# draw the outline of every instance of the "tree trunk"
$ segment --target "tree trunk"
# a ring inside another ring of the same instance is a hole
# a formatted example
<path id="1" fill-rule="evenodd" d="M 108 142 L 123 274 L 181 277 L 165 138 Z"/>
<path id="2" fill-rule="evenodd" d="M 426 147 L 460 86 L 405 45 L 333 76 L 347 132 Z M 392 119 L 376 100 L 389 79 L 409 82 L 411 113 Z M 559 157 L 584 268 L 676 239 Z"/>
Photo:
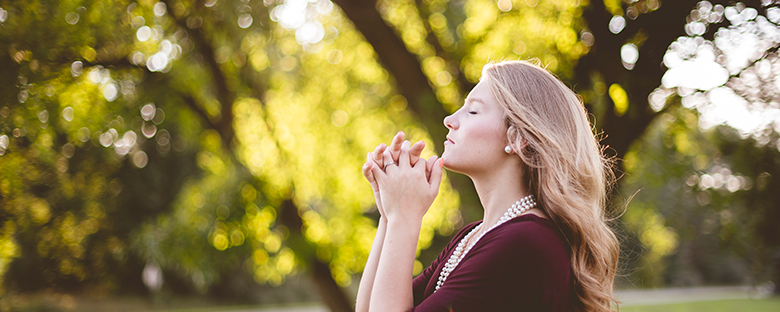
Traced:
<path id="1" fill-rule="evenodd" d="M 282 203 L 278 221 L 288 228 L 290 234 L 285 243 L 292 248 L 301 259 L 305 260 L 310 274 L 323 302 L 333 312 L 349 312 L 354 311 L 353 306 L 353 301 L 349 300 L 343 288 L 340 287 L 333 278 L 328 264 L 317 258 L 316 253 L 316 247 L 306 240 L 302 232 L 303 222 L 298 213 L 299 209 L 290 198 Z"/>
<path id="2" fill-rule="evenodd" d="M 575 85 L 585 88 L 592 88 L 591 74 L 597 73 L 601 75 L 607 88 L 614 83 L 620 84 L 629 95 L 629 108 L 621 117 L 613 113 L 614 105 L 610 97 L 606 96 L 608 107 L 602 117 L 596 121 L 597 126 L 607 134 L 602 143 L 609 146 L 614 156 L 621 157 L 628 151 L 630 144 L 641 136 L 657 114 L 650 108 L 647 100 L 650 93 L 661 84 L 661 79 L 666 70 L 662 60 L 668 47 L 677 37 L 685 35 L 684 28 L 686 17 L 698 1 L 688 0 L 680 1 L 665 1 L 659 9 L 651 13 L 641 15 L 635 20 L 628 20 L 625 29 L 617 34 L 611 34 L 608 25 L 612 17 L 601 1 L 594 1 L 584 10 L 583 17 L 595 38 L 595 43 L 589 52 L 579 60 L 575 69 Z M 640 30 L 648 37 L 639 48 L 640 56 L 633 71 L 623 68 L 620 52 L 623 43 L 630 41 Z M 589 110 L 593 109 L 593 103 L 587 103 Z"/>
<path id="3" fill-rule="evenodd" d="M 415 55 L 408 51 L 402 40 L 390 26 L 386 24 L 377 10 L 375 0 L 334 0 L 341 8 L 347 16 L 373 47 L 384 67 L 394 76 L 400 92 L 408 101 L 407 109 L 417 116 L 418 120 L 425 126 L 434 143 L 433 149 L 437 154 L 441 155 L 448 130 L 443 124 L 443 119 L 449 114 L 437 100 L 434 91 L 422 70 L 420 62 Z M 460 194 L 461 206 L 466 221 L 481 219 L 480 203 L 472 182 L 468 177 L 460 174 L 452 174 L 447 177 L 451 180 L 453 188 Z"/>
<path id="4" fill-rule="evenodd" d="M 350 312 L 354 311 L 352 301 L 348 300 L 343 290 L 335 281 L 332 276 L 328 264 L 321 261 L 315 257 L 311 257 L 310 266 L 312 276 L 318 291 L 323 301 L 332 312 Z"/>
<path id="5" fill-rule="evenodd" d="M 659 113 L 652 110 L 649 105 L 648 98 L 651 92 L 661 85 L 661 80 L 667 69 L 663 63 L 663 58 L 670 44 L 680 37 L 686 35 L 684 27 L 687 22 L 686 18 L 696 6 L 699 0 L 686 0 L 664 1 L 659 9 L 650 13 L 640 15 L 636 20 L 627 20 L 625 28 L 618 34 L 610 33 L 608 25 L 613 15 L 606 10 L 603 1 L 592 1 L 583 12 L 583 17 L 595 38 L 595 43 L 589 52 L 578 61 L 573 84 L 583 89 L 591 88 L 591 75 L 595 73 L 601 74 L 607 87 L 614 83 L 620 84 L 626 91 L 629 97 L 629 107 L 625 114 L 618 116 L 612 112 L 613 103 L 610 98 L 606 97 L 610 107 L 604 115 L 597 122 L 598 127 L 608 136 L 601 142 L 610 147 L 615 156 L 622 157 L 628 150 L 631 144 L 641 136 L 649 125 Z M 622 64 L 620 53 L 622 45 L 633 40 L 640 33 L 648 39 L 639 44 L 639 58 L 633 70 L 625 69 Z M 724 22 L 710 25 L 706 34 L 710 39 L 720 27 L 730 25 L 724 17 Z M 749 7 L 761 8 L 761 3 L 757 0 L 742 1 Z M 732 1 L 724 0 L 713 0 L 712 3 L 727 6 Z M 586 103 L 592 111 L 592 103 Z"/>
<path id="6" fill-rule="evenodd" d="M 421 65 L 416 56 L 407 50 L 405 44 L 396 34 L 392 27 L 386 24 L 377 9 L 375 0 L 334 0 L 341 8 L 347 16 L 373 47 L 384 67 L 394 76 L 400 93 L 406 97 L 408 109 L 413 112 L 426 127 L 433 140 L 436 151 L 441 152 L 440 146 L 446 139 L 447 130 L 443 125 L 443 120 L 448 114 L 436 98 L 435 92 L 431 86 L 426 75 L 422 72 Z"/>

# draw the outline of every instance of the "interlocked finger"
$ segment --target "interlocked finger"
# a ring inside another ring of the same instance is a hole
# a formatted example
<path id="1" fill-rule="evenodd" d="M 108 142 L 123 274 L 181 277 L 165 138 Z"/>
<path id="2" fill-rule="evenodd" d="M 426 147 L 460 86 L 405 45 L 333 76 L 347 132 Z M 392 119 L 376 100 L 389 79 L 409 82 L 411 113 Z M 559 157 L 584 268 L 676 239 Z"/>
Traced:
<path id="1" fill-rule="evenodd" d="M 398 167 L 398 163 L 395 162 L 392 157 L 393 157 L 390 151 L 386 150 L 382 155 L 383 155 L 383 159 L 384 163 L 383 167 L 383 171 L 388 172 L 388 169 L 395 167 Z"/>
<path id="2" fill-rule="evenodd" d="M 411 167 L 410 158 L 410 152 L 411 142 L 409 141 L 404 141 L 401 148 L 397 163 L 399 167 L 405 167 L 403 168 Z"/>
<path id="3" fill-rule="evenodd" d="M 373 156 L 372 158 L 375 164 L 380 168 L 384 168 L 384 163 L 385 163 L 383 155 L 387 149 L 387 146 L 383 143 L 382 143 L 376 147 L 375 150 L 372 155 Z"/>
<path id="4" fill-rule="evenodd" d="M 384 166 L 383 170 L 385 170 L 386 172 L 387 167 L 393 165 L 397 165 L 394 161 L 390 160 L 390 161 L 384 164 Z"/>
<path id="5" fill-rule="evenodd" d="M 362 168 L 362 171 L 364 176 L 373 188 L 376 189 L 376 181 L 374 176 L 371 170 L 376 165 L 373 159 L 372 154 L 371 152 L 367 153 L 366 162 Z"/>
<path id="6" fill-rule="evenodd" d="M 394 137 L 391 142 L 389 147 L 387 149 L 390 151 L 391 155 L 391 160 L 396 161 L 394 162 L 398 163 L 398 160 L 402 146 L 402 145 L 404 141 L 405 133 L 401 131 L 399 131 Z"/>
<path id="7" fill-rule="evenodd" d="M 423 141 L 419 141 L 410 147 L 410 164 L 411 166 L 415 166 L 419 159 L 422 152 L 425 147 L 425 143 Z"/>

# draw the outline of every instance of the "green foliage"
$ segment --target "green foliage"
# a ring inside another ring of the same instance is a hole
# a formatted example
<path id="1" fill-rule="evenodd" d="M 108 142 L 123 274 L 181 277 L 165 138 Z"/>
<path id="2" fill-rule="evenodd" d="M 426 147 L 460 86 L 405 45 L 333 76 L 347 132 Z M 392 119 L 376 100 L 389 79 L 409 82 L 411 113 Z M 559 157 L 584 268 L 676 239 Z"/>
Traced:
<path id="1" fill-rule="evenodd" d="M 780 299 L 773 298 L 767 299 L 740 299 L 722 300 L 698 302 L 686 303 L 668 304 L 641 306 L 631 306 L 619 309 L 622 311 L 633 312 L 652 312 L 656 311 L 671 312 L 677 312 L 710 311 L 714 312 L 745 311 L 772 311 L 780 309 Z"/>
<path id="2" fill-rule="evenodd" d="M 429 146 L 423 156 L 430 157 L 442 142 L 434 142 L 441 121 L 422 123 L 427 112 L 456 110 L 488 61 L 535 58 L 565 80 L 585 86 L 583 96 L 598 124 L 617 125 L 627 132 L 640 133 L 629 120 L 647 107 L 620 65 L 619 72 L 578 70 L 578 59 L 595 51 L 586 20 L 589 4 L 621 16 L 625 2 L 564 0 L 495 1 L 379 0 L 375 8 L 409 53 L 427 84 L 427 98 L 398 86 L 404 71 L 392 67 L 369 42 L 369 31 L 350 21 L 344 12 L 327 1 L 305 4 L 320 14 L 307 21 L 322 26 L 321 41 L 303 42 L 294 27 L 287 26 L 276 16 L 282 1 L 234 0 L 207 1 L 151 0 L 16 1 L 0 0 L 0 179 L 0 272 L 5 290 L 34 291 L 45 287 L 61 290 L 145 291 L 139 275 L 147 263 L 159 263 L 165 273 L 166 287 L 184 293 L 218 294 L 226 288 L 251 293 L 245 282 L 279 285 L 292 275 L 312 271 L 317 261 L 324 262 L 335 285 L 347 286 L 362 269 L 371 246 L 377 215 L 371 191 L 359 172 L 365 154 L 399 130 Z M 713 266 L 709 263 L 686 264 L 681 252 L 706 241 L 708 248 L 688 252 L 697 255 L 717 249 L 724 259 L 734 255 L 755 259 L 750 268 L 764 268 L 767 254 L 750 245 L 757 241 L 774 246 L 777 231 L 757 218 L 778 212 L 767 193 L 778 166 L 740 166 L 757 155 L 776 165 L 776 151 L 727 140 L 711 132 L 699 132 L 694 111 L 670 109 L 625 157 L 628 175 L 622 188 L 628 195 L 641 188 L 623 218 L 632 246 L 645 248 L 630 264 L 644 286 L 678 283 L 733 281 L 736 277 L 704 272 L 687 281 L 670 280 L 668 275 L 680 268 Z M 414 273 L 418 273 L 443 241 L 469 219 L 469 207 L 459 211 L 462 202 L 477 204 L 468 188 L 445 179 L 436 202 L 423 221 Z M 721 174 L 725 167 L 741 173 L 740 188 L 734 191 L 698 186 L 706 174 Z M 612 37 L 599 37 L 602 49 L 623 44 Z M 762 208 L 759 217 L 745 213 L 746 202 Z M 633 2 L 633 7 L 659 8 L 656 1 Z M 643 47 L 646 36 L 641 31 L 630 39 Z M 749 269 L 751 276 L 761 276 L 761 269 Z"/>
<path id="3" fill-rule="evenodd" d="M 415 125 L 405 109 L 405 99 L 394 92 L 392 82 L 373 55 L 373 50 L 336 12 L 322 23 L 335 27 L 328 48 L 313 52 L 304 51 L 292 34 L 275 24 L 244 30 L 222 24 L 232 10 L 226 3 L 207 8 L 174 2 L 167 11 L 156 11 L 157 2 L 78 2 L 57 7 L 42 3 L 0 3 L 10 16 L 4 26 L 21 32 L 3 34 L 2 40 L 12 43 L 11 58 L 2 59 L 15 73 L 3 73 L 3 79 L 18 77 L 18 81 L 3 84 L 4 94 L 20 94 L 5 100 L 2 123 L 10 142 L 2 155 L 3 229 L 2 269 L 12 266 L 5 283 L 18 290 L 32 290 L 45 285 L 64 288 L 73 285 L 99 286 L 108 290 L 125 289 L 140 291 L 140 270 L 146 261 L 154 261 L 195 290 L 203 293 L 237 269 L 250 274 L 258 282 L 276 285 L 307 266 L 307 250 L 288 245 L 289 229 L 277 220 L 282 201 L 293 200 L 301 217 L 305 239 L 315 246 L 316 257 L 330 264 L 334 279 L 345 287 L 363 267 L 375 229 L 373 197 L 359 170 L 365 153 L 400 129 L 434 147 L 423 126 Z M 460 221 L 457 196 L 445 182 L 440 199 L 425 220 L 419 248 L 428 248 L 435 232 L 449 236 Z M 189 12 L 198 16 L 185 20 L 194 35 L 189 37 L 176 23 L 176 15 Z M 212 54 L 228 90 L 221 90 L 219 80 L 202 56 Z M 166 51 L 170 61 L 156 69 L 153 56 Z M 59 34 L 55 42 L 29 39 L 42 34 Z M 213 45 L 215 51 L 203 51 L 203 41 Z M 128 278 L 135 282 L 123 285 Z"/>
<path id="4" fill-rule="evenodd" d="M 630 257 L 633 283 L 646 287 L 657 287 L 665 284 L 678 285 L 760 283 L 767 280 L 772 258 L 770 246 L 776 245 L 777 239 L 759 232 L 757 228 L 764 218 L 772 215 L 774 199 L 766 190 L 767 185 L 756 185 L 767 168 L 773 168 L 779 153 L 775 148 L 757 145 L 755 141 L 741 139 L 725 126 L 704 131 L 699 129 L 697 115 L 690 110 L 677 109 L 663 115 L 625 157 L 626 176 L 622 188 L 623 196 L 635 195 L 629 203 L 622 220 L 635 237 L 629 237 L 629 245 L 638 243 L 643 249 L 640 257 L 637 253 Z M 741 141 L 739 149 L 723 148 Z M 754 153 L 765 154 L 764 158 L 757 158 Z M 757 206 L 766 207 L 760 212 L 756 211 Z"/>

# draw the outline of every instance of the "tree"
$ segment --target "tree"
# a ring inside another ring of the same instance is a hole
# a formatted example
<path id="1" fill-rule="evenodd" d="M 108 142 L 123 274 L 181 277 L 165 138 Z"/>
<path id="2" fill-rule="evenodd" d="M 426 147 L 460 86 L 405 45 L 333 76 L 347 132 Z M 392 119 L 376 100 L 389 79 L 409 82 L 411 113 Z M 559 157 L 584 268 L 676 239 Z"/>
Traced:
<path id="1" fill-rule="evenodd" d="M 711 128 L 701 128 L 699 119 L 695 112 L 681 106 L 668 111 L 652 124 L 641 140 L 627 153 L 625 161 L 627 174 L 622 189 L 632 196 L 629 207 L 621 220 L 630 231 L 626 253 L 628 282 L 642 287 L 710 285 L 725 284 L 750 284 L 757 286 L 769 280 L 778 235 L 764 225 L 776 212 L 769 176 L 777 163 L 775 158 L 780 155 L 775 147 L 758 143 L 753 139 L 742 139 L 735 129 L 723 125 Z"/>
<path id="2" fill-rule="evenodd" d="M 256 282 L 280 285 L 286 276 L 302 269 L 311 272 L 325 302 L 334 310 L 351 310 L 351 304 L 341 290 L 361 268 L 370 247 L 372 199 L 357 170 L 364 159 L 360 156 L 393 129 L 403 128 L 413 137 L 426 139 L 425 131 L 411 124 L 404 111 L 406 100 L 393 93 L 385 72 L 371 56 L 373 50 L 335 16 L 324 23 L 340 26 L 328 28 L 329 53 L 312 54 L 282 27 L 271 23 L 262 3 L 254 9 L 217 4 L 173 2 L 109 3 L 84 1 L 53 8 L 44 3 L 2 3 L 3 23 L 15 32 L 4 33 L 4 41 L 13 43 L 2 67 L 12 70 L 4 75 L 3 94 L 15 94 L 4 99 L 4 127 L 11 135 L 4 136 L 3 162 L 4 264 L 13 259 L 5 285 L 22 291 L 49 285 L 63 289 L 76 285 L 127 286 L 117 281 L 131 279 L 138 292 L 140 271 L 146 261 L 154 261 L 194 290 L 214 292 L 231 272 L 248 269 Z M 427 219 L 420 248 L 428 247 L 434 230 L 450 234 L 458 220 L 456 196 L 446 196 Z M 139 214 L 130 222 L 105 211 L 133 212 L 133 205 L 117 203 L 116 194 L 127 200 L 165 195 L 159 214 Z M 98 171 L 96 196 L 69 191 L 68 196 L 96 201 L 95 205 L 78 201 L 66 206 L 55 200 L 89 173 Z M 175 179 L 168 189 L 149 184 L 136 172 Z M 52 175 L 50 189 L 36 189 L 38 175 L 27 178 L 24 172 L 41 172 Z M 63 253 L 40 252 L 66 239 Z M 122 21 L 116 28 L 97 28 L 107 20 Z M 105 198 L 105 179 L 111 181 L 112 196 Z M 166 162 L 184 166 L 180 176 L 168 173 L 177 168 Z M 31 226 L 18 227 L 19 221 L 30 219 Z M 128 267 L 126 275 L 112 268 Z M 71 25 L 78 29 L 64 38 Z M 40 40 L 58 34 L 58 39 Z"/>
<path id="3" fill-rule="evenodd" d="M 752 102 L 758 112 L 776 106 L 778 91 L 773 82 L 777 74 L 769 65 L 777 56 L 777 36 L 778 10 L 771 1 L 736 3 L 725 1 L 622 1 L 616 0 L 590 1 L 586 7 L 580 7 L 578 1 L 529 1 L 523 2 L 499 1 L 469 1 L 463 5 L 436 1 L 418 1 L 415 8 L 404 2 L 378 3 L 353 2 L 337 1 L 370 42 L 385 45 L 403 43 L 418 55 L 421 66 L 395 65 L 401 62 L 414 62 L 408 55 L 392 53 L 393 47 L 380 49 L 380 58 L 399 81 L 418 81 L 405 68 L 421 68 L 432 81 L 430 85 L 445 109 L 449 108 L 446 95 L 449 91 L 435 83 L 440 74 L 425 72 L 425 62 L 430 59 L 442 59 L 448 64 L 446 76 L 459 77 L 452 80 L 463 94 L 479 77 L 477 70 L 491 57 L 495 59 L 523 56 L 529 41 L 535 43 L 557 41 L 555 45 L 529 48 L 530 55 L 537 57 L 582 94 L 586 107 L 593 116 L 597 132 L 602 133 L 609 153 L 621 160 L 655 119 L 669 110 L 675 110 L 680 105 L 705 113 L 711 106 L 707 103 L 725 99 Z M 372 5 L 403 40 L 387 40 L 386 24 L 362 21 L 373 14 Z M 691 74 L 680 79 L 680 71 L 698 71 L 691 63 L 710 63 L 703 69 L 716 74 L 706 82 Z M 463 205 L 474 205 L 472 191 L 455 179 L 454 185 L 464 199 Z M 669 245 L 664 219 L 659 219 L 655 231 L 660 243 Z M 746 52 L 736 51 L 743 38 L 760 42 Z M 395 17 L 400 10 L 419 13 L 403 19 Z M 421 91 L 406 92 L 408 88 L 424 88 L 424 86 L 400 87 L 406 96 L 413 96 Z M 772 121 L 761 123 L 758 133 L 765 129 L 771 132 Z M 580 37 L 571 45 L 566 39 L 572 31 Z M 533 27 L 540 24 L 553 31 L 549 33 Z M 547 40 L 534 40 L 537 34 Z M 763 236 L 767 241 L 774 241 L 773 237 Z M 676 92 L 682 100 L 670 95 Z M 658 247 L 669 252 L 670 247 Z M 408 35 L 416 31 L 422 34 Z"/>
<path id="4" fill-rule="evenodd" d="M 0 58 L 0 153 L 0 216 L 0 272 L 35 273 L 25 280 L 8 273 L 5 286 L 30 290 L 42 284 L 71 285 L 114 284 L 133 276 L 135 290 L 142 289 L 138 276 L 146 261 L 156 262 L 193 291 L 212 292 L 238 272 L 250 272 L 255 282 L 277 284 L 298 271 L 310 272 L 331 310 L 350 310 L 351 305 L 341 289 L 361 270 L 370 246 L 376 215 L 369 192 L 358 171 L 363 154 L 399 128 L 437 150 L 447 133 L 440 120 L 458 107 L 463 96 L 478 81 L 483 64 L 491 60 L 534 57 L 578 90 L 615 156 L 623 157 L 656 117 L 679 106 L 671 95 L 676 90 L 684 104 L 702 96 L 688 85 L 662 84 L 667 56 L 678 52 L 669 44 L 709 43 L 728 17 L 739 36 L 764 21 L 742 4 L 724 7 L 693 1 L 494 1 L 356 1 L 346 0 L 309 2 L 299 1 L 67 1 L 56 5 L 45 2 L 20 3 L 0 0 L 0 38 L 9 54 Z M 420 242 L 419 270 L 431 255 L 423 250 L 469 220 L 477 219 L 477 197 L 469 180 L 453 174 L 426 219 Z M 744 67 L 737 67 L 721 85 L 740 91 L 741 73 L 759 72 L 760 61 L 775 58 L 777 41 L 772 41 Z M 762 12 L 774 23 L 775 10 L 771 6 Z M 732 10 L 746 19 L 738 23 L 728 16 Z M 694 60 L 697 54 L 687 53 L 681 59 Z M 148 213 L 135 213 L 138 206 L 148 209 Z M 763 4 L 753 0 L 748 6 L 758 8 Z"/>

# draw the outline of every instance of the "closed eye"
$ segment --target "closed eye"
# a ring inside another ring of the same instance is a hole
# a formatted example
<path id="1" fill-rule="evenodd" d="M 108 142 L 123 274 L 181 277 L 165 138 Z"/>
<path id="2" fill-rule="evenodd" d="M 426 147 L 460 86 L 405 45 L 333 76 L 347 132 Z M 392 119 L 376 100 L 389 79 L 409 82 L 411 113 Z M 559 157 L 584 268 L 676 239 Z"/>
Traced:
<path id="1" fill-rule="evenodd" d="M 469 114 L 477 114 L 477 112 L 475 111 L 469 111 Z"/>

